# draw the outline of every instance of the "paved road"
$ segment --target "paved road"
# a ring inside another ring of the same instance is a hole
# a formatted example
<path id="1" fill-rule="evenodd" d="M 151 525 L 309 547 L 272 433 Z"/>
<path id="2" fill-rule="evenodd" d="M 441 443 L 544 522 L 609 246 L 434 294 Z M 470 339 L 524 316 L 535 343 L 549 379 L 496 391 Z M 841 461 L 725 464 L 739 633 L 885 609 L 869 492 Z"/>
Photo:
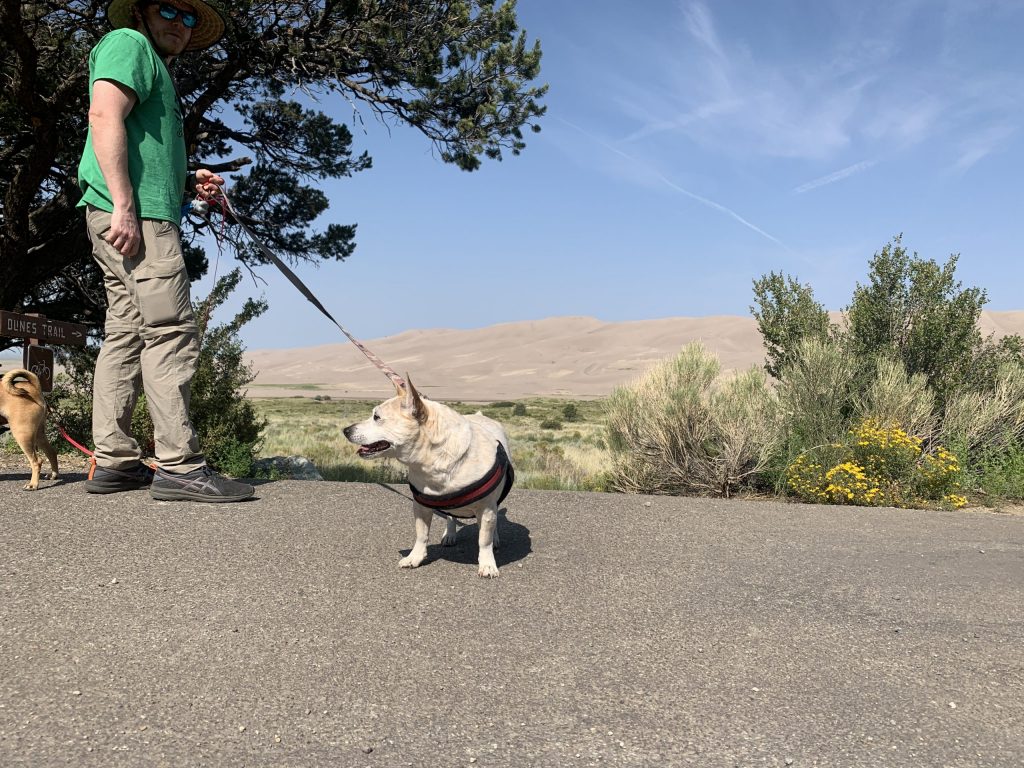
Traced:
<path id="1" fill-rule="evenodd" d="M 475 576 L 475 527 L 463 529 L 456 548 L 431 545 L 429 562 L 414 572 L 395 567 L 413 532 L 403 488 L 362 484 L 279 482 L 259 486 L 259 501 L 223 506 L 154 502 L 144 491 L 96 498 L 83 494 L 80 475 L 31 493 L 20 491 L 25 475 L 1 476 L 3 542 L 0 589 L 0 766 L 514 766 L 1013 766 L 1024 765 L 1024 517 L 526 491 L 514 491 L 502 522 L 501 579 L 486 581 Z"/>

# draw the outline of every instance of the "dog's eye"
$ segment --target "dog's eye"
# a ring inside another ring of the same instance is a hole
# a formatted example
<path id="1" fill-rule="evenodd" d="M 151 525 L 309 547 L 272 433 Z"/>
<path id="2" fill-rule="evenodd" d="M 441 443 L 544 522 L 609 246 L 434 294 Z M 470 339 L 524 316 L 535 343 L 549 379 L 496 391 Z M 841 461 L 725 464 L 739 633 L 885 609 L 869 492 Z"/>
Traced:
<path id="1" fill-rule="evenodd" d="M 373 415 L 373 419 L 376 423 L 377 422 L 381 421 L 382 419 L 379 414 L 375 413 Z"/>

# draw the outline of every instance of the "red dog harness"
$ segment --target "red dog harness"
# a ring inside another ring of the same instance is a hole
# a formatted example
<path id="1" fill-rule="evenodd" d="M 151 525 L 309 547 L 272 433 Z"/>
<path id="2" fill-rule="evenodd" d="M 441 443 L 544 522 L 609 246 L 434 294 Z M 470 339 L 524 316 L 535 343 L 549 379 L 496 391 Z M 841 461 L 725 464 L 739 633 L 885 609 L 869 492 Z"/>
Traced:
<path id="1" fill-rule="evenodd" d="M 460 515 L 451 513 L 452 510 L 467 506 L 487 496 L 504 480 L 504 485 L 498 500 L 499 505 L 509 493 L 514 482 L 514 470 L 503 446 L 499 441 L 497 448 L 495 463 L 482 479 L 464 489 L 444 495 L 432 495 L 421 492 L 410 483 L 409 487 L 416 502 L 445 516 L 464 518 L 476 517 L 474 515 Z"/>

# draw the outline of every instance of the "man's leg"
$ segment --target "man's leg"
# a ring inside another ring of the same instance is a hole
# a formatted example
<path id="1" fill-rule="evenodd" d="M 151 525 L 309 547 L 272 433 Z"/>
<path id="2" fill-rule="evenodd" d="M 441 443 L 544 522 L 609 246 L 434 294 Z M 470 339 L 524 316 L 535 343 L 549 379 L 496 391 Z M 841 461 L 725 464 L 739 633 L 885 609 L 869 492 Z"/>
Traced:
<path id="1" fill-rule="evenodd" d="M 113 279 L 106 280 L 108 299 L 112 294 L 118 301 L 117 307 L 112 302 L 107 317 L 107 334 L 97 367 L 96 398 L 100 398 L 100 379 L 123 420 L 124 432 L 128 431 L 132 409 L 140 383 L 145 388 L 149 412 L 154 424 L 156 458 L 159 463 L 190 470 L 205 465 L 188 416 L 188 387 L 195 370 L 197 351 L 196 333 L 188 292 L 188 282 L 179 248 L 157 242 L 153 235 L 154 226 L 172 234 L 177 245 L 177 228 L 168 222 L 141 221 L 143 240 L 135 257 L 126 259 L 100 237 L 111 215 L 90 209 L 89 218 L 97 259 Z M 129 388 L 133 392 L 129 403 L 123 395 Z"/>
<path id="2" fill-rule="evenodd" d="M 108 306 L 105 323 L 105 337 L 96 363 L 93 392 L 93 438 L 95 445 L 95 460 L 98 467 L 116 472 L 125 470 L 133 471 L 139 466 L 141 451 L 131 434 L 131 419 L 141 382 L 140 356 L 143 344 L 139 332 L 141 321 L 132 296 L 132 287 L 124 266 L 126 260 L 101 237 L 110 228 L 110 214 L 90 207 L 87 212 L 87 231 L 93 246 L 93 256 L 102 271 Z"/>
<path id="3" fill-rule="evenodd" d="M 132 272 L 138 308 L 142 319 L 140 334 L 144 343 L 141 355 L 142 379 L 154 428 L 156 457 L 160 467 L 151 486 L 152 496 L 164 500 L 235 501 L 253 496 L 253 486 L 226 479 L 208 470 L 190 419 L 191 382 L 197 367 L 199 343 L 189 292 L 189 281 L 184 262 L 178 227 L 168 222 L 142 220 L 142 243 L 138 263 Z"/>

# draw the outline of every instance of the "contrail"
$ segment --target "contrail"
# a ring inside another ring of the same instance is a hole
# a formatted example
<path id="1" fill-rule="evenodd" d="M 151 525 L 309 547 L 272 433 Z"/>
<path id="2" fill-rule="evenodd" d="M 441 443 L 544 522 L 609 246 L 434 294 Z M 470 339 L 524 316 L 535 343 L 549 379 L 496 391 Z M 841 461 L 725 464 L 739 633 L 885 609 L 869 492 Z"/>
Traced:
<path id="1" fill-rule="evenodd" d="M 692 199 L 729 216 L 748 228 L 788 251 L 792 251 L 786 244 L 745 219 L 734 211 L 718 203 L 683 188 L 666 177 L 658 170 L 615 147 L 571 122 L 559 117 L 558 120 L 573 128 L 610 151 L 628 160 L 649 170 L 668 187 Z"/>
<path id="2" fill-rule="evenodd" d="M 863 161 L 847 167 L 828 175 L 810 181 L 795 188 L 793 191 L 799 194 L 821 186 L 833 183 L 870 168 L 877 163 L 872 159 L 871 161 Z"/>

